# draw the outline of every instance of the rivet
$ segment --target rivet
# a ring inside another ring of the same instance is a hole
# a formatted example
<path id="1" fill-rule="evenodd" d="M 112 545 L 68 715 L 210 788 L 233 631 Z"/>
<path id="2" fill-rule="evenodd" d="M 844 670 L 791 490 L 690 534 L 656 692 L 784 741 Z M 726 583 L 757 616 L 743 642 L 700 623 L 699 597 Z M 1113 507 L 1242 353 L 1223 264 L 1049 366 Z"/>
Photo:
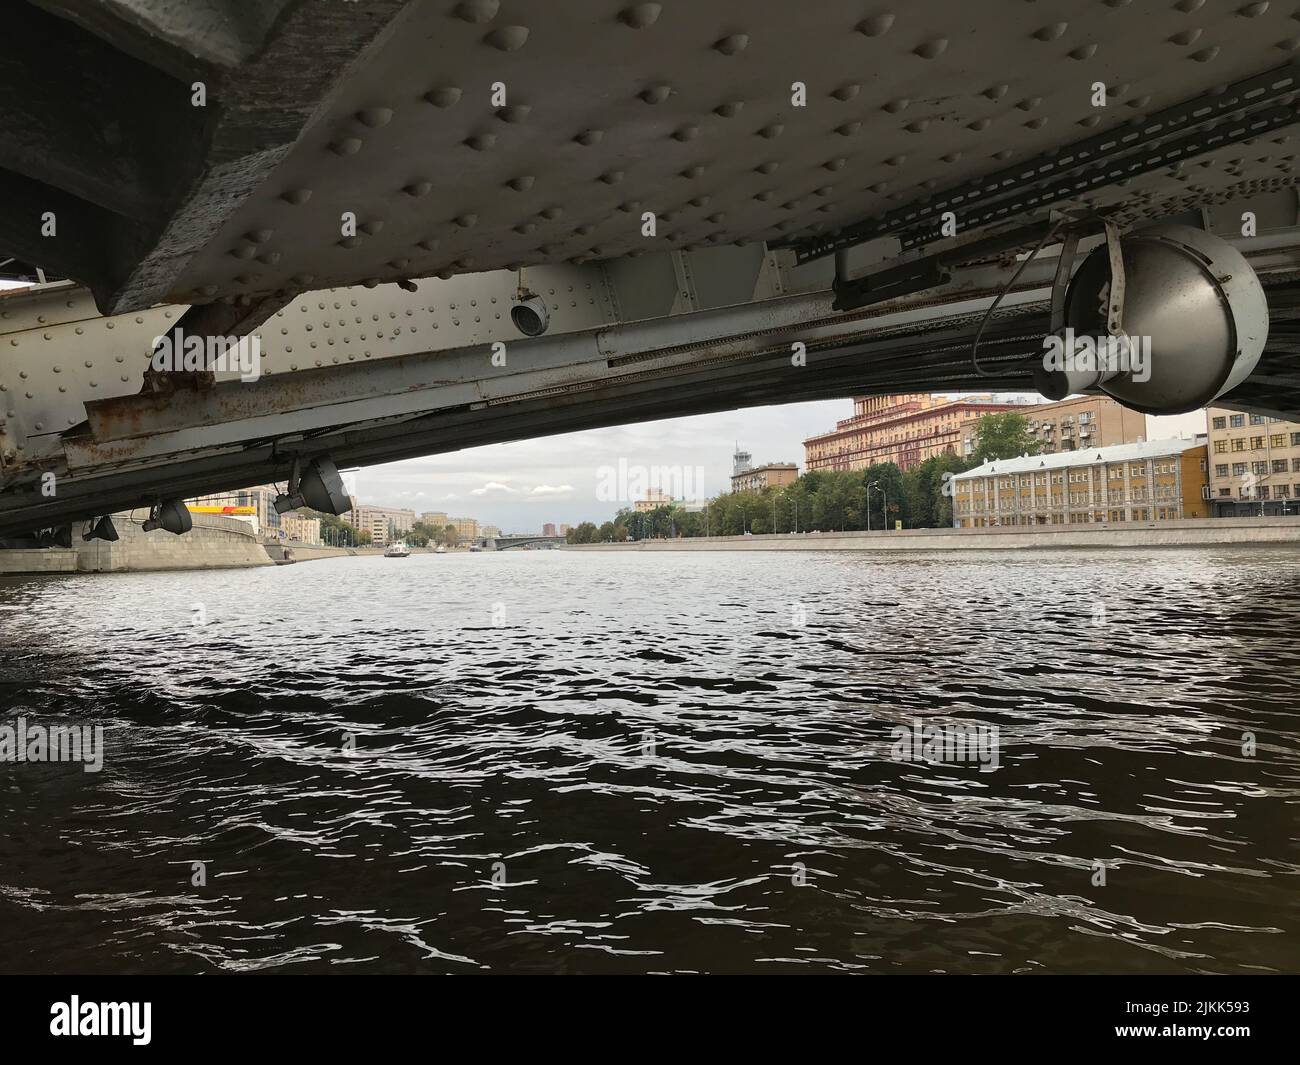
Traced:
<path id="1" fill-rule="evenodd" d="M 701 165 L 697 164 L 680 171 L 681 176 L 690 180 L 695 180 L 701 177 L 705 171 L 705 167 Z"/>
<path id="2" fill-rule="evenodd" d="M 495 18 L 499 10 L 499 0 L 463 0 L 457 6 L 453 13 L 456 17 L 467 22 L 480 24 L 488 22 Z"/>
<path id="3" fill-rule="evenodd" d="M 946 51 L 949 41 L 944 38 L 935 38 L 922 44 L 913 50 L 913 54 L 928 60 L 934 59 Z"/>
<path id="4" fill-rule="evenodd" d="M 624 178 L 624 171 L 612 170 L 604 173 L 600 176 L 599 180 L 610 185 L 620 183 Z"/>
<path id="5" fill-rule="evenodd" d="M 832 97 L 843 102 L 846 102 L 853 99 L 859 94 L 860 88 L 859 84 L 849 84 L 837 88 L 830 93 Z"/>
<path id="6" fill-rule="evenodd" d="M 772 123 L 762 128 L 757 131 L 758 135 L 768 139 L 772 139 L 778 136 L 783 132 L 784 126 L 779 123 Z"/>
<path id="7" fill-rule="evenodd" d="M 603 138 L 604 134 L 602 130 L 594 129 L 589 129 L 579 133 L 573 138 L 576 143 L 585 146 L 593 146 L 599 143 Z"/>
<path id="8" fill-rule="evenodd" d="M 357 228 L 366 234 L 372 236 L 376 235 L 384 228 L 384 222 L 380 219 L 376 219 L 360 223 Z"/>
<path id="9" fill-rule="evenodd" d="M 697 138 L 700 131 L 698 127 L 693 125 L 688 125 L 679 128 L 672 133 L 672 137 L 681 142 L 686 142 Z"/>
<path id="10" fill-rule="evenodd" d="M 403 192 L 412 197 L 417 198 L 427 195 L 433 189 L 433 183 L 426 181 L 419 181 L 407 185 L 403 187 Z"/>
<path id="11" fill-rule="evenodd" d="M 525 27 L 517 25 L 499 27 L 484 38 L 485 43 L 504 52 L 513 52 L 523 47 L 529 37 L 529 30 Z"/>
<path id="12" fill-rule="evenodd" d="M 360 138 L 351 137 L 344 138 L 331 144 L 330 149 L 340 156 L 349 156 L 354 155 L 361 149 L 363 142 Z"/>
<path id="13" fill-rule="evenodd" d="M 454 218 L 455 224 L 463 228 L 470 228 L 477 224 L 478 216 L 473 213 L 465 213 Z"/>
<path id="14" fill-rule="evenodd" d="M 991 100 L 997 101 L 1003 97 L 1009 91 L 1009 87 L 1005 82 L 991 86 L 982 92 L 982 95 Z"/>
<path id="15" fill-rule="evenodd" d="M 559 219 L 563 214 L 562 208 L 555 206 L 550 206 L 543 209 L 539 212 L 540 216 L 549 221 L 554 221 Z"/>
<path id="16" fill-rule="evenodd" d="M 1202 32 L 1200 28 L 1191 28 L 1174 34 L 1168 39 L 1170 43 L 1181 46 L 1187 46 L 1195 42 L 1201 36 Z"/>
<path id="17" fill-rule="evenodd" d="M 1097 45 L 1092 43 L 1075 48 L 1068 53 L 1071 58 L 1080 61 L 1085 61 L 1093 57 L 1096 53 L 1098 49 Z"/>
<path id="18" fill-rule="evenodd" d="M 766 161 L 755 166 L 755 171 L 761 174 L 766 175 L 773 173 L 778 166 L 778 163 L 774 161 Z"/>
<path id="19" fill-rule="evenodd" d="M 509 124 L 517 124 L 525 121 L 532 109 L 530 105 L 513 105 L 497 109 L 496 117 Z"/>
<path id="20" fill-rule="evenodd" d="M 391 120 L 394 113 L 391 109 L 382 107 L 373 107 L 357 112 L 355 116 L 358 121 L 371 128 L 379 128 L 388 124 Z"/>
<path id="21" fill-rule="evenodd" d="M 836 126 L 835 132 L 843 136 L 850 136 L 858 132 L 861 128 L 861 122 L 853 121 Z"/>
<path id="22" fill-rule="evenodd" d="M 734 117 L 740 112 L 743 107 L 743 101 L 730 101 L 719 105 L 714 109 L 714 113 L 721 117 L 729 118 Z"/>
<path id="23" fill-rule="evenodd" d="M 515 191 L 526 191 L 532 188 L 535 182 L 535 178 L 530 175 L 523 175 L 511 179 L 506 183 L 508 187 Z"/>
<path id="24" fill-rule="evenodd" d="M 895 20 L 895 16 L 891 13 L 883 13 L 868 18 L 859 23 L 856 28 L 859 33 L 869 37 L 879 37 L 888 32 Z"/>
<path id="25" fill-rule="evenodd" d="M 730 56 L 738 54 L 746 48 L 749 40 L 748 36 L 744 34 L 733 34 L 716 41 L 713 46 L 719 53 Z"/>
<path id="26" fill-rule="evenodd" d="M 1048 42 L 1059 39 L 1068 29 L 1068 23 L 1064 22 L 1059 22 L 1045 26 L 1034 32 L 1032 36 L 1039 41 Z"/>
<path id="27" fill-rule="evenodd" d="M 496 138 L 494 134 L 487 133 L 473 135 L 465 140 L 464 144 L 474 150 L 479 151 L 483 151 L 491 149 L 496 144 Z"/>
<path id="28" fill-rule="evenodd" d="M 638 94 L 640 99 L 649 104 L 656 104 L 661 103 L 668 98 L 671 93 L 671 87 L 665 84 L 660 84 L 647 88 Z"/>
<path id="29" fill-rule="evenodd" d="M 630 28 L 639 29 L 646 28 L 654 24 L 659 17 L 662 10 L 662 5 L 658 3 L 639 3 L 624 9 L 618 16 L 619 21 Z"/>
<path id="30" fill-rule="evenodd" d="M 425 93 L 423 98 L 429 103 L 440 108 L 450 107 L 459 101 L 462 96 L 462 89 L 455 87 L 450 86 L 433 89 Z"/>

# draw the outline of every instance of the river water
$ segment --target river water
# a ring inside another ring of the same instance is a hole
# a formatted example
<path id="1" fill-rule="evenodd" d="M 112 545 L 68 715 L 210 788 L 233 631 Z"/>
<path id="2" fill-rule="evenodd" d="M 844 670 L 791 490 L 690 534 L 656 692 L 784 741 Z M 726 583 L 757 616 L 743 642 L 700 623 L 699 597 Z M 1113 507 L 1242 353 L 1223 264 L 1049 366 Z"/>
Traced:
<path id="1" fill-rule="evenodd" d="M 330 560 L 257 570 L 0 579 L 0 720 L 103 726 L 102 765 L 0 761 L 0 970 L 31 972 L 1176 972 L 1259 973 L 1300 970 L 1298 664 L 1300 551 L 1257 549 L 942 554 L 518 552 Z M 931 746 L 926 738 L 962 735 L 972 747 Z"/>

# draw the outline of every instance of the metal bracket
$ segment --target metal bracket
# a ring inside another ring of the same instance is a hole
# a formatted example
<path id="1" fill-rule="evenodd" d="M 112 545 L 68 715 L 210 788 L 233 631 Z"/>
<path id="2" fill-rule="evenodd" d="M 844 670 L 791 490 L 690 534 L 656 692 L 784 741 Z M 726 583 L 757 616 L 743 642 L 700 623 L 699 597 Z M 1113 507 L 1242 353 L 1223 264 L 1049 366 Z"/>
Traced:
<path id="1" fill-rule="evenodd" d="M 1123 320 L 1126 282 L 1119 228 L 1114 222 L 1107 220 L 1104 223 L 1110 272 L 1110 281 L 1108 290 L 1106 316 L 1108 334 L 1113 337 L 1124 337 Z"/>

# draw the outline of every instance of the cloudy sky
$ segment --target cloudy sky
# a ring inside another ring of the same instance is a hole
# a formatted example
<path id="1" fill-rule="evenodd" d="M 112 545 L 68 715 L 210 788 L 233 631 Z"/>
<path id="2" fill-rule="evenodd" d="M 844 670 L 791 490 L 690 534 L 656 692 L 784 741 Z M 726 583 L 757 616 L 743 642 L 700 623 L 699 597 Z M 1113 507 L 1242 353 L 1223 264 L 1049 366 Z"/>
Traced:
<path id="1" fill-rule="evenodd" d="M 359 502 L 413 508 L 416 512 L 445 511 L 456 517 L 473 517 L 508 531 L 533 532 L 547 522 L 576 524 L 584 519 L 599 522 L 611 517 L 623 503 L 609 497 L 629 488 L 638 497 L 635 468 L 670 467 L 684 481 L 689 478 L 689 497 L 704 498 L 728 489 L 735 444 L 751 452 L 755 462 L 792 462 L 804 466 L 803 439 L 829 429 L 853 412 L 850 399 L 748 409 L 567 434 L 528 441 L 480 447 L 453 453 L 365 468 L 355 475 L 355 494 Z M 1149 420 L 1149 439 L 1204 432 L 1204 414 Z M 618 475 L 620 460 L 625 464 L 622 479 Z"/>

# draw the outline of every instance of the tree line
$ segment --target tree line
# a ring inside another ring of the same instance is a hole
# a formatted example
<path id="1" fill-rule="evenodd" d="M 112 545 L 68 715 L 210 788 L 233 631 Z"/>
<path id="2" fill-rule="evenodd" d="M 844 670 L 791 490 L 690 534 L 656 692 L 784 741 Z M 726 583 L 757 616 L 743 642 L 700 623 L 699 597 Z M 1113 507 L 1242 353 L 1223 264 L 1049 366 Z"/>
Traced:
<path id="1" fill-rule="evenodd" d="M 877 463 L 859 471 L 808 471 L 788 485 L 719 495 L 707 501 L 702 509 L 687 511 L 680 503 L 669 503 L 641 513 L 632 507 L 621 508 L 613 519 L 598 525 L 588 520 L 569 530 L 567 542 L 580 544 L 663 538 L 895 528 L 937 528 L 953 526 L 951 477 L 988 461 L 1038 453 L 1040 445 L 1029 432 L 1029 419 L 1013 411 L 984 416 L 977 422 L 974 449 L 969 459 L 950 454 L 935 456 L 904 472 L 894 463 Z"/>

